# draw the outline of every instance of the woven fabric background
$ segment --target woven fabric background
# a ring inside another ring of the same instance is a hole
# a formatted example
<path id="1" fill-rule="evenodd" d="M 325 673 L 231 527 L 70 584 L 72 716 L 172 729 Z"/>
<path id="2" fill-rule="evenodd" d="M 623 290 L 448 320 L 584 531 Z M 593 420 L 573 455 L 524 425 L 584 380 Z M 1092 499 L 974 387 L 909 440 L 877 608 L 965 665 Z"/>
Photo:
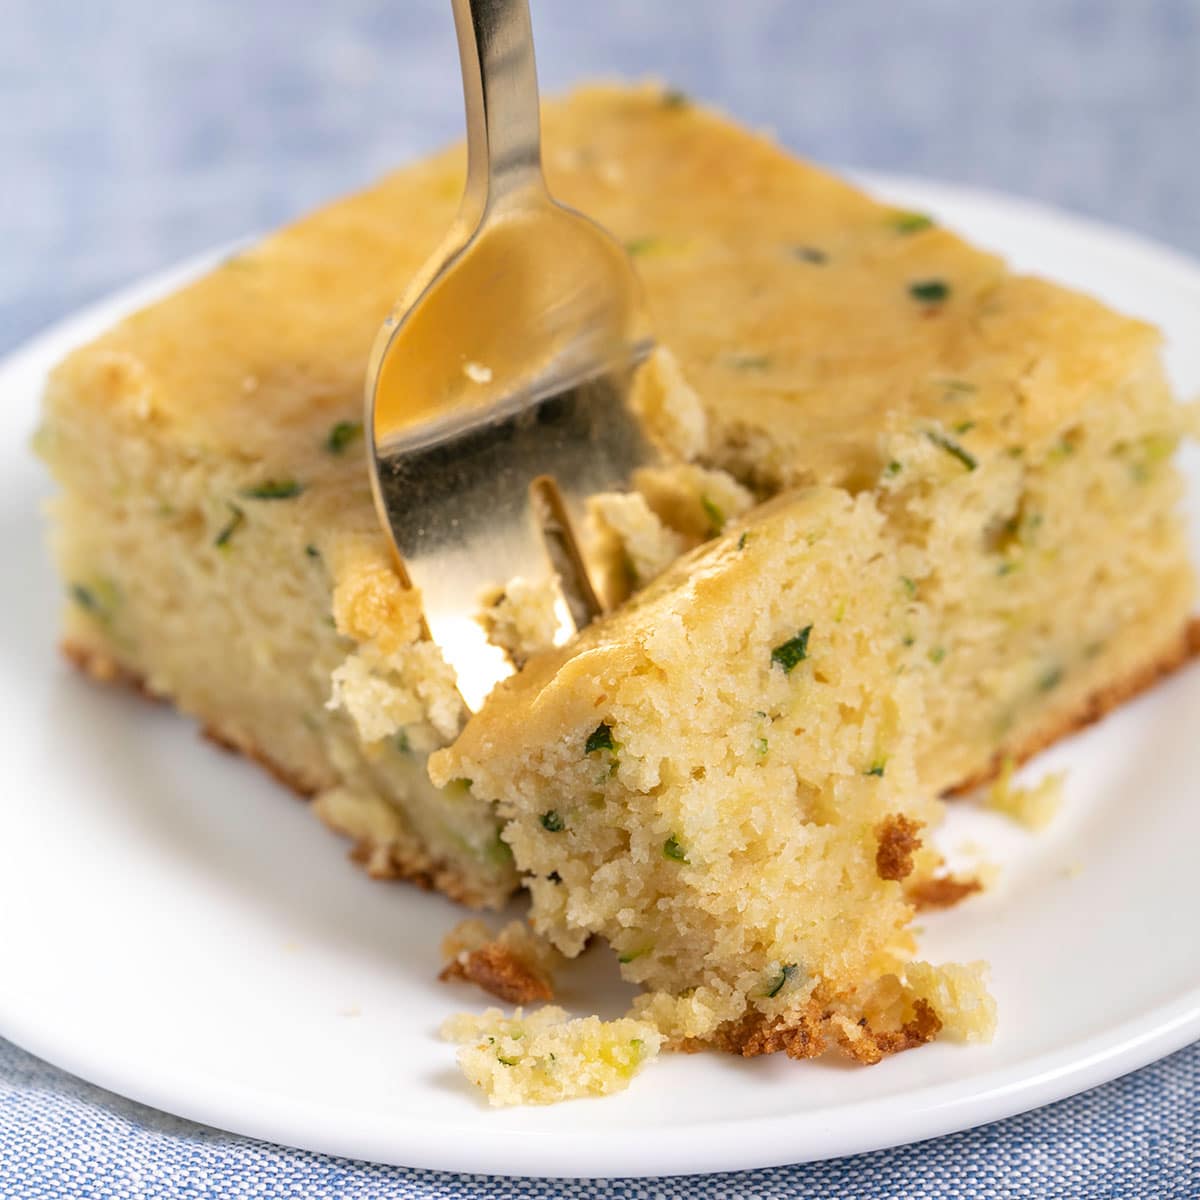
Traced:
<path id="1" fill-rule="evenodd" d="M 0 14 L 0 351 L 123 283 L 223 241 L 272 226 L 458 134 L 462 120 L 448 0 L 4 0 Z M 657 75 L 776 132 L 786 144 L 817 159 L 992 186 L 1105 218 L 1200 253 L 1200 0 L 686 0 L 532 0 L 545 90 L 594 75 Z M 254 1143 L 158 1114 L 82 1083 L 0 1041 L 0 1199 L 239 1197 L 663 1197 L 1162 1198 L 1200 1198 L 1200 1045 L 1075 1099 L 988 1127 L 928 1143 L 829 1163 L 700 1179 L 576 1183 L 497 1180 L 385 1168 Z"/>
<path id="2" fill-rule="evenodd" d="M 1058 1104 L 999 1123 L 928 1142 L 851 1158 L 761 1171 L 664 1179 L 585 1181 L 510 1179 L 410 1170 L 349 1161 L 247 1141 L 149 1110 L 65 1075 L 0 1040 L 0 1196 L 7 1200 L 62 1200 L 67 1197 L 108 1200 L 475 1200 L 564 1197 L 568 1200 L 940 1200 L 1086 1200 L 1116 1197 L 1132 1200 L 1197 1200 L 1200 1188 L 1200 1043 L 1148 1068 Z"/>

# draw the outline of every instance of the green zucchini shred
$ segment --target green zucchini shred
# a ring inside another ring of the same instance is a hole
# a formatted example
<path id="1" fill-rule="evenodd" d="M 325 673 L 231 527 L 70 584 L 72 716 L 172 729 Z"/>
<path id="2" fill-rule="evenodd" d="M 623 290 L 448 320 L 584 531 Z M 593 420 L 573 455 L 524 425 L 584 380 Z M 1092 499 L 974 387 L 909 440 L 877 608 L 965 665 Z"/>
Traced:
<path id="1" fill-rule="evenodd" d="M 633 257 L 637 257 L 652 250 L 660 243 L 661 239 L 655 235 L 650 235 L 625 241 L 626 252 Z"/>
<path id="2" fill-rule="evenodd" d="M 925 304 L 934 304 L 943 302 L 949 297 L 951 290 L 950 285 L 941 279 L 927 279 L 913 282 L 909 285 L 908 290 L 911 297 Z"/>
<path id="3" fill-rule="evenodd" d="M 246 521 L 244 512 L 239 506 L 227 502 L 227 506 L 231 514 L 229 520 L 214 539 L 214 545 L 223 550 L 227 550 L 235 533 Z"/>
<path id="4" fill-rule="evenodd" d="M 78 606 L 91 613 L 99 615 L 103 614 L 103 609 L 92 590 L 83 584 L 77 583 L 70 585 L 69 592 L 71 597 Z"/>
<path id="5" fill-rule="evenodd" d="M 726 362 L 732 369 L 753 371 L 769 369 L 772 361 L 769 355 L 758 353 L 736 353 L 728 356 Z"/>
<path id="6" fill-rule="evenodd" d="M 969 471 L 974 471 L 978 466 L 978 460 L 955 440 L 936 430 L 928 430 L 927 435 L 928 439 L 936 446 L 959 461 Z"/>
<path id="7" fill-rule="evenodd" d="M 823 250 L 807 245 L 797 245 L 791 248 L 792 257 L 799 261 L 814 265 L 822 265 L 828 262 L 828 255 Z"/>
<path id="8" fill-rule="evenodd" d="M 663 854 L 665 858 L 686 865 L 690 865 L 690 860 L 686 857 L 686 853 L 681 846 L 676 835 L 674 833 L 666 839 L 663 845 Z"/>
<path id="9" fill-rule="evenodd" d="M 905 235 L 921 232 L 935 226 L 935 221 L 927 214 L 915 211 L 906 211 L 902 210 L 892 213 L 890 223 L 895 232 Z"/>
<path id="10" fill-rule="evenodd" d="M 1039 692 L 1046 693 L 1055 689 L 1062 681 L 1064 677 L 1064 671 L 1062 667 L 1057 665 L 1045 670 L 1038 680 L 1037 687 Z"/>
<path id="11" fill-rule="evenodd" d="M 782 667 L 785 674 L 790 674 L 794 667 L 807 658 L 809 639 L 813 625 L 806 626 L 794 637 L 772 649 L 771 654 L 771 662 Z"/>
<path id="12" fill-rule="evenodd" d="M 701 495 L 700 504 L 709 520 L 712 535 L 719 535 L 723 530 L 726 520 L 723 510 L 706 495 Z"/>
<path id="13" fill-rule="evenodd" d="M 304 486 L 293 479 L 269 479 L 260 484 L 244 489 L 240 493 L 243 497 L 262 500 L 280 500 L 293 498 L 301 494 L 304 490 Z"/>
<path id="14" fill-rule="evenodd" d="M 605 722 L 601 722 L 588 737 L 585 744 L 585 755 L 589 755 L 598 751 L 606 749 L 615 751 L 616 745 L 613 739 L 611 729 Z"/>
<path id="15" fill-rule="evenodd" d="M 350 421 L 344 420 L 336 423 L 332 426 L 326 439 L 326 449 L 332 454 L 340 454 L 363 433 L 363 425 L 361 421 Z"/>
<path id="16" fill-rule="evenodd" d="M 765 993 L 767 998 L 774 998 L 798 972 L 798 964 L 793 963 L 783 965 L 778 974 L 770 983 Z"/>

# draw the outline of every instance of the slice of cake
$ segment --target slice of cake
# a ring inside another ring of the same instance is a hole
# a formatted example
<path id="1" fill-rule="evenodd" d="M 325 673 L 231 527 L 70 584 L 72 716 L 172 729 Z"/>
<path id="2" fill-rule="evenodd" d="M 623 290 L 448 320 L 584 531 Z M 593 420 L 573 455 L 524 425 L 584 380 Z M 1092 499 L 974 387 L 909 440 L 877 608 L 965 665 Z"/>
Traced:
<path id="1" fill-rule="evenodd" d="M 922 679 L 904 642 L 909 618 L 883 516 L 869 496 L 816 486 L 773 501 L 743 526 L 687 556 L 609 620 L 592 625 L 568 650 L 540 656 L 495 696 L 454 747 L 434 757 L 435 778 L 469 778 L 473 794 L 497 801 L 506 839 L 531 891 L 536 926 L 566 954 L 576 954 L 590 935 L 601 935 L 616 953 L 626 976 L 651 990 L 650 1010 L 675 1039 L 724 1038 L 744 1046 L 773 1028 L 803 1029 L 805 1052 L 818 1053 L 836 1016 L 857 1024 L 882 977 L 896 975 L 913 950 L 904 885 L 916 869 L 921 828 L 936 823 L 939 805 L 922 790 L 916 771 L 914 730 L 924 722 Z"/>
<path id="2" fill-rule="evenodd" d="M 546 169 L 553 192 L 625 238 L 644 279 L 661 347 L 638 384 L 644 418 L 678 461 L 596 506 L 639 585 L 665 570 L 633 603 L 562 651 L 534 657 L 441 754 L 465 716 L 436 649 L 421 638 L 419 598 L 398 583 L 370 500 L 359 419 L 367 353 L 382 318 L 451 222 L 462 186 L 463 154 L 455 148 L 272 236 L 72 355 L 50 378 L 39 445 L 62 488 L 53 511 L 55 547 L 68 598 L 65 647 L 99 679 L 129 678 L 195 716 L 217 740 L 252 755 L 305 794 L 376 875 L 414 877 L 473 905 L 498 905 L 522 883 L 532 892 L 534 924 L 568 954 L 602 936 L 647 993 L 642 1009 L 672 1041 L 807 1054 L 834 1042 L 865 1062 L 928 1038 L 940 1026 L 970 1036 L 990 1023 L 978 970 L 917 964 L 907 924 L 915 903 L 961 894 L 971 883 L 944 879 L 928 838 L 940 793 L 990 776 L 1134 692 L 1186 657 L 1193 590 L 1171 456 L 1183 426 L 1160 367 L 1156 331 L 1062 288 L 1016 275 L 921 215 L 891 209 L 711 113 L 653 88 L 590 88 L 545 110 Z M 499 638 L 520 642 L 533 627 L 515 589 L 493 616 Z"/>

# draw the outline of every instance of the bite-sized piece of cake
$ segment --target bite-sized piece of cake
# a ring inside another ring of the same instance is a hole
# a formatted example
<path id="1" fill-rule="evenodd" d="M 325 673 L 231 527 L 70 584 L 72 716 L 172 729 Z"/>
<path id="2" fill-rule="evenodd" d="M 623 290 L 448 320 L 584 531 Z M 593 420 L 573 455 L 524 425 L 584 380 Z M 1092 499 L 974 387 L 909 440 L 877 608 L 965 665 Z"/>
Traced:
<path id="1" fill-rule="evenodd" d="M 1032 750 L 1141 686 L 1184 656 L 1192 586 L 1176 504 L 1179 482 L 1170 460 L 1180 423 L 1158 365 L 1155 332 L 1061 288 L 1019 277 L 918 214 L 896 212 L 719 117 L 654 87 L 589 89 L 545 110 L 546 171 L 555 193 L 624 237 L 641 270 L 660 347 L 639 390 L 646 421 L 682 460 L 676 473 L 643 478 L 639 498 L 601 504 L 597 516 L 622 540 L 634 581 L 647 581 L 678 551 L 719 530 L 754 498 L 813 484 L 841 489 L 843 507 L 887 545 L 870 578 L 888 573 L 903 619 L 881 606 L 871 641 L 879 661 L 901 657 L 913 716 L 911 753 L 892 747 L 886 776 L 935 790 L 960 785 Z M 462 188 L 464 155 L 456 148 L 396 174 L 252 247 L 73 354 L 50 378 L 39 445 L 62 488 L 54 506 L 55 550 L 69 600 L 66 648 L 100 678 L 130 677 L 197 717 L 216 738 L 259 759 L 314 800 L 322 819 L 350 835 L 373 873 L 416 877 L 472 904 L 500 904 L 519 881 L 490 798 L 472 787 L 429 785 L 424 756 L 454 738 L 464 714 L 437 651 L 421 638 L 418 598 L 399 585 L 371 503 L 358 420 L 368 349 L 388 310 L 451 223 Z M 515 587 L 492 613 L 500 641 L 536 640 L 537 613 Z M 803 797 L 805 743 L 795 734 L 795 768 L 763 767 L 792 784 L 779 806 Z M 685 730 L 690 713 L 663 693 L 660 730 Z M 724 789 L 717 761 L 742 771 L 740 757 L 713 749 L 703 768 Z M 534 727 L 506 702 L 502 717 L 521 738 Z M 884 908 L 902 921 L 898 883 Z M 713 679 L 732 667 L 719 656 L 706 665 Z M 746 979 L 772 965 L 758 951 Z M 753 588 L 730 598 L 739 611 Z"/>
<path id="2" fill-rule="evenodd" d="M 643 1066 L 657 1056 L 664 1038 L 651 1023 L 630 1018 L 602 1022 L 597 1016 L 572 1019 L 561 1008 L 547 1006 L 525 1015 L 519 1007 L 510 1018 L 494 1007 L 477 1016 L 461 1014 L 444 1023 L 443 1037 L 459 1044 L 458 1061 L 466 1077 L 486 1094 L 491 1105 L 546 1104 L 579 1097 L 605 1095 L 624 1090 Z"/>

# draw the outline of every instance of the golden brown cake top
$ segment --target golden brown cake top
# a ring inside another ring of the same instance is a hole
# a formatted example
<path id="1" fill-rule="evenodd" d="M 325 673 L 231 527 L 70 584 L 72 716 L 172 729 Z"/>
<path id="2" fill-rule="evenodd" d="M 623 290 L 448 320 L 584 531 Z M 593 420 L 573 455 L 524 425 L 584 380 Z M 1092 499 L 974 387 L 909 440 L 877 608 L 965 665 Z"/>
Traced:
<path id="1" fill-rule="evenodd" d="M 546 172 L 555 195 L 608 226 L 628 244 L 646 286 L 658 337 L 675 355 L 708 412 L 709 445 L 702 457 L 767 485 L 811 480 L 865 482 L 879 471 L 879 432 L 926 426 L 951 429 L 969 412 L 975 448 L 1030 443 L 1058 428 L 1090 397 L 1115 384 L 1155 336 L 1151 328 L 1043 281 L 1009 275 L 1001 263 L 916 214 L 897 212 L 712 112 L 649 85 L 590 87 L 544 109 Z M 293 469 L 320 456 L 334 422 L 358 417 L 367 355 L 380 322 L 454 218 L 462 183 L 463 153 L 455 147 L 307 217 L 227 262 L 201 280 L 130 318 L 60 366 L 57 381 L 84 403 L 131 405 L 185 447 Z"/>

